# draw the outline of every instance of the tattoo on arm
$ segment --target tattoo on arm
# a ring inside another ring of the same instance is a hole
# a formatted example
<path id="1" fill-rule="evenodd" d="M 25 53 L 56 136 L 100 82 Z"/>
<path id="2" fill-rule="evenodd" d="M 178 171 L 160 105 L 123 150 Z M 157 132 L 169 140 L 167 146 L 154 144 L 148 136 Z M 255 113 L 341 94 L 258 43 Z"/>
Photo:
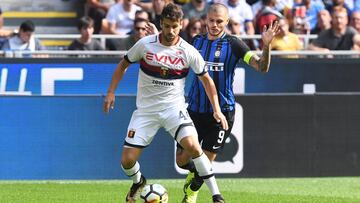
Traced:
<path id="1" fill-rule="evenodd" d="M 264 46 L 262 53 L 262 55 L 260 59 L 259 66 L 259 71 L 262 72 L 268 72 L 270 64 L 271 59 L 270 52 L 270 45 L 266 46 Z"/>
<path id="2" fill-rule="evenodd" d="M 271 50 L 270 46 L 264 46 L 262 53 L 262 54 L 260 57 L 256 55 L 253 56 L 250 62 L 250 65 L 254 67 L 257 71 L 265 73 L 268 72 L 270 64 L 271 59 L 270 50 Z"/>

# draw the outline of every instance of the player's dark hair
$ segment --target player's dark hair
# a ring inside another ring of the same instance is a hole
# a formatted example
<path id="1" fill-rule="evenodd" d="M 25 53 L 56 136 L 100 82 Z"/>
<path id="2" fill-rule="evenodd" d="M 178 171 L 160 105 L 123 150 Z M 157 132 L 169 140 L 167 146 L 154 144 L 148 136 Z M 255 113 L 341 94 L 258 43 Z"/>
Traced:
<path id="1" fill-rule="evenodd" d="M 150 20 L 149 19 L 151 15 L 149 14 L 150 13 L 144 10 L 137 10 L 135 13 L 135 17 L 138 18 L 140 17 L 136 16 L 142 13 L 146 13 L 148 17 L 146 20 Z"/>
<path id="2" fill-rule="evenodd" d="M 142 18 L 136 18 L 134 21 L 134 26 L 138 23 L 143 22 L 147 23 L 150 22 L 146 19 Z"/>
<path id="3" fill-rule="evenodd" d="M 172 3 L 168 3 L 164 8 L 161 14 L 161 20 L 168 19 L 169 19 L 173 21 L 182 20 L 183 18 L 183 12 L 180 6 L 176 5 Z"/>
<path id="4" fill-rule="evenodd" d="M 83 28 L 94 27 L 94 23 L 93 19 L 87 16 L 83 16 L 85 17 L 82 17 L 79 21 L 77 26 L 78 30 L 81 30 Z"/>
<path id="5" fill-rule="evenodd" d="M 24 32 L 34 32 L 35 30 L 35 26 L 33 22 L 29 20 L 25 20 L 27 21 L 22 22 L 20 26 L 20 30 Z"/>

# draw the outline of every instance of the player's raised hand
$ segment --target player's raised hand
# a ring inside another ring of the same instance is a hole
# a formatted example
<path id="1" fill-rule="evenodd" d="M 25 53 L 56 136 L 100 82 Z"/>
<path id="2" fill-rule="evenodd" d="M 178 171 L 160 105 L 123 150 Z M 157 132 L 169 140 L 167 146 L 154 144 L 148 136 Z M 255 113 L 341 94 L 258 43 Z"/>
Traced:
<path id="1" fill-rule="evenodd" d="M 155 25 L 153 23 L 149 22 L 148 22 L 145 28 L 146 28 L 146 35 L 158 34 L 157 33 L 159 32 Z"/>
<path id="2" fill-rule="evenodd" d="M 103 108 L 104 112 L 107 113 L 109 112 L 110 108 L 113 109 L 114 107 L 115 101 L 115 97 L 114 93 L 110 92 L 108 92 L 106 97 L 105 98 Z"/>
<path id="3" fill-rule="evenodd" d="M 222 127 L 224 130 L 228 130 L 228 123 L 225 116 L 224 116 L 222 112 L 215 112 L 214 111 L 213 116 L 218 123 L 221 123 Z"/>
<path id="4" fill-rule="evenodd" d="M 279 30 L 279 21 L 275 21 L 270 23 L 269 27 L 268 27 L 265 25 L 263 29 L 262 38 L 263 44 L 265 45 L 269 45 L 272 41 L 276 34 L 278 34 Z"/>

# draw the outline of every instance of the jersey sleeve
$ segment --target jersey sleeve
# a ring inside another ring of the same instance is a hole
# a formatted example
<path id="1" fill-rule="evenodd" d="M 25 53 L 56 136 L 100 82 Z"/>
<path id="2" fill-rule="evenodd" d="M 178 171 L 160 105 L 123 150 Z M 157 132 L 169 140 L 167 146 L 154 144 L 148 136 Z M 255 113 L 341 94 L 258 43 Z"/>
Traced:
<path id="1" fill-rule="evenodd" d="M 201 55 L 194 47 L 190 46 L 189 47 L 188 55 L 189 59 L 189 66 L 191 67 L 195 74 L 199 75 L 200 76 L 206 73 L 207 71 L 205 64 L 205 62 L 202 56 Z"/>
<path id="2" fill-rule="evenodd" d="M 241 57 L 245 63 L 249 64 L 251 58 L 255 53 L 251 51 L 249 47 L 241 40 L 234 36 L 230 42 L 232 51 L 236 58 L 240 59 Z"/>
<path id="3" fill-rule="evenodd" d="M 133 63 L 138 61 L 143 57 L 144 53 L 144 44 L 142 39 L 140 39 L 140 40 L 136 42 L 134 46 L 130 48 L 124 58 L 130 63 Z"/>

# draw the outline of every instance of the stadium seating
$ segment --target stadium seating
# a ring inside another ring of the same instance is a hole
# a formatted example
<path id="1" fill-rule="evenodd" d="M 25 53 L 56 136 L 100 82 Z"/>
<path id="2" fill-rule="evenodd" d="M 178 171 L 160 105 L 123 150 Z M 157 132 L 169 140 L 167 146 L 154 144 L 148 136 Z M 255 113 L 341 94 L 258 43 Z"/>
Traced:
<path id="1" fill-rule="evenodd" d="M 18 27 L 24 19 L 30 19 L 36 24 L 36 34 L 77 34 L 78 32 L 76 25 L 78 16 L 82 16 L 83 12 L 84 2 L 81 0 L 54 0 L 50 1 L 46 0 L 38 0 L 34 1 L 30 0 L 15 1 L 11 0 L 1 0 L 1 7 L 4 13 L 3 14 L 5 21 L 5 28 L 10 29 L 17 29 Z M 51 47 L 68 46 L 72 41 L 68 39 L 63 40 L 61 39 L 42 39 L 42 43 L 44 46 Z"/>

